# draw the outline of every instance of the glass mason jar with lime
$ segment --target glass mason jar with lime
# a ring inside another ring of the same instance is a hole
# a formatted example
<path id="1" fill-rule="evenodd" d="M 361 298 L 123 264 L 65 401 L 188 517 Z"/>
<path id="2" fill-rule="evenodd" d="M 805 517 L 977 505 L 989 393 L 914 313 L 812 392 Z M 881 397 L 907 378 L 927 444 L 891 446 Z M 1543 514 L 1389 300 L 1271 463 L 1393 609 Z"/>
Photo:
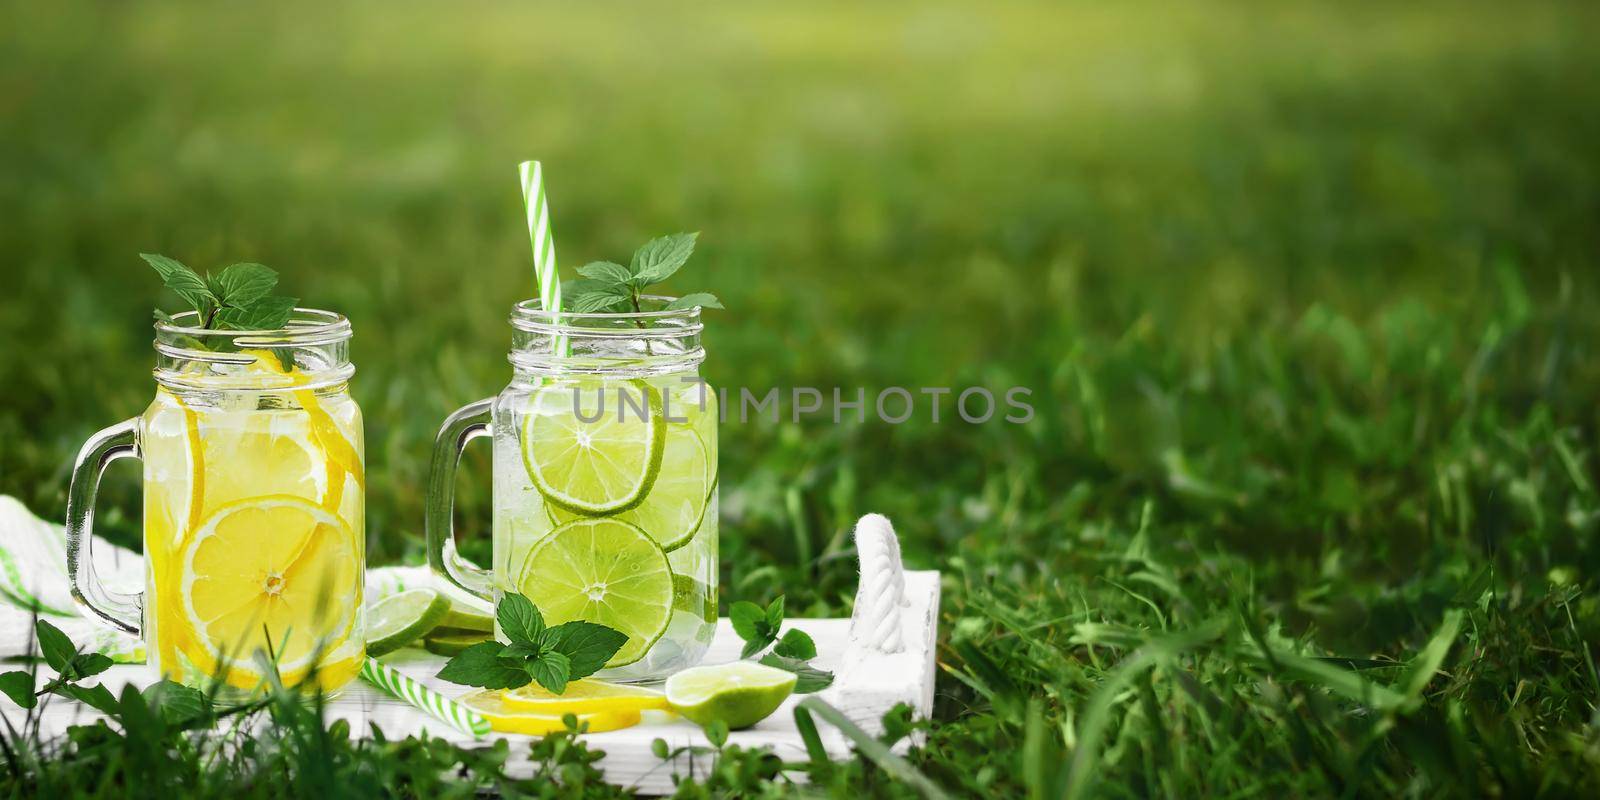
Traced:
<path id="1" fill-rule="evenodd" d="M 156 397 L 142 415 L 96 433 L 83 447 L 74 470 L 68 509 L 68 563 L 75 596 L 102 621 L 145 640 L 150 665 L 161 676 L 199 687 L 216 681 L 246 693 L 276 682 L 332 692 L 356 676 L 365 653 L 361 607 L 364 581 L 364 452 L 361 414 L 347 387 L 354 370 L 346 353 L 352 329 L 346 318 L 332 312 L 295 308 L 287 297 L 280 324 L 269 330 L 218 330 L 213 315 L 191 310 L 156 323 Z M 129 455 L 143 460 L 145 583 L 143 594 L 125 594 L 104 585 L 95 574 L 90 554 L 94 501 L 102 469 L 110 462 Z M 235 317 L 243 326 L 270 315 Z"/>
<path id="2" fill-rule="evenodd" d="M 510 591 L 529 597 L 551 625 L 578 619 L 602 624 L 627 634 L 628 640 L 597 676 L 613 680 L 653 680 L 698 663 L 715 631 L 718 560 L 716 395 L 698 374 L 702 359 L 700 307 L 670 308 L 672 298 L 641 296 L 636 311 L 597 313 L 550 312 L 530 300 L 513 309 L 512 381 L 498 396 L 465 406 L 446 420 L 438 435 L 430 481 L 427 520 L 430 560 L 436 571 L 454 584 L 494 602 Z M 493 437 L 493 570 L 482 570 L 458 557 L 451 529 L 454 475 L 462 446 L 480 435 Z"/>

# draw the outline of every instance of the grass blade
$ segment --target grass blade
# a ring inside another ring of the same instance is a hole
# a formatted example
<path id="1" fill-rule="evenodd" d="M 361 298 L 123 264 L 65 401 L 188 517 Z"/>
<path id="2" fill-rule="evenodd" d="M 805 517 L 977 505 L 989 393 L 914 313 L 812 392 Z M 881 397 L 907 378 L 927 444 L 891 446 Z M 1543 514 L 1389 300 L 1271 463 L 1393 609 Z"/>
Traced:
<path id="1" fill-rule="evenodd" d="M 868 734 L 837 709 L 819 698 L 812 696 L 801 701 L 796 708 L 797 712 L 803 709 L 815 714 L 836 728 L 855 745 L 857 751 L 887 773 L 914 788 L 926 798 L 942 800 L 949 797 L 942 789 L 903 758 L 893 753 L 888 746 Z"/>

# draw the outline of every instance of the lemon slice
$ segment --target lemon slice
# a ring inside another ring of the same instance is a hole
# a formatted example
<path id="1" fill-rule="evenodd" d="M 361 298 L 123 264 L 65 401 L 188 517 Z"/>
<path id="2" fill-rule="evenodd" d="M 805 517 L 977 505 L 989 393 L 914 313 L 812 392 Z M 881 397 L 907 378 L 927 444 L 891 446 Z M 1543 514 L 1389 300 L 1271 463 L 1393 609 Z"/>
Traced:
<path id="1" fill-rule="evenodd" d="M 500 691 L 480 690 L 463 696 L 457 700 L 468 708 L 484 717 L 495 731 L 538 736 L 564 731 L 566 727 L 561 715 L 550 715 L 526 712 L 518 709 L 506 702 L 505 693 Z M 639 710 L 621 710 L 576 715 L 579 722 L 587 724 L 587 732 L 596 733 L 621 729 L 637 724 L 642 718 Z"/>
<path id="2" fill-rule="evenodd" d="M 169 535 L 168 546 L 177 546 L 200 522 L 204 489 L 203 451 L 197 413 L 177 396 L 162 388 L 157 393 L 162 410 L 151 419 L 153 425 L 143 433 L 146 441 L 141 453 L 145 463 L 146 496 L 155 503 L 152 509 L 162 516 L 156 528 Z"/>
<path id="3" fill-rule="evenodd" d="M 630 522 L 642 529 L 669 552 L 687 544 L 699 529 L 704 518 L 715 475 L 713 458 L 702 438 L 691 426 L 674 424 L 666 426 L 665 445 L 658 473 L 647 494 L 633 507 L 616 514 L 617 518 Z M 562 523 L 578 518 L 577 514 L 553 504 L 548 506 L 555 522 Z"/>
<path id="4" fill-rule="evenodd" d="M 290 495 L 312 500 L 328 508 L 332 468 L 328 458 L 314 438 L 310 417 L 297 410 L 262 410 L 258 411 L 198 411 L 202 443 L 203 483 L 203 510 L 212 515 L 221 507 L 244 500 L 271 495 Z"/>
<path id="5" fill-rule="evenodd" d="M 548 501 L 569 511 L 586 515 L 610 514 L 632 507 L 650 491 L 660 469 L 666 427 L 661 418 L 659 394 L 641 381 L 608 383 L 558 384 L 543 387 L 530 397 L 522 428 L 521 445 L 524 463 L 534 484 Z M 641 418 L 637 408 L 642 394 L 649 400 Z"/>
<path id="6" fill-rule="evenodd" d="M 340 651 L 354 624 L 359 600 L 360 554 L 351 529 L 335 515 L 319 505 L 296 496 L 274 495 L 235 502 L 217 510 L 199 527 L 183 555 L 180 583 L 190 657 L 207 675 L 226 671 L 228 684 L 251 689 L 264 678 L 255 659 L 262 654 L 272 654 L 285 683 L 298 683 L 315 660 Z"/>
<path id="7" fill-rule="evenodd" d="M 156 404 L 147 418 L 141 448 L 145 471 L 145 531 L 148 538 L 147 553 L 152 581 L 161 598 L 178 597 L 177 555 L 201 520 L 204 491 L 203 449 L 196 412 L 174 393 L 158 387 Z M 158 602 L 153 605 L 153 632 L 149 639 L 156 651 L 155 657 L 163 668 L 176 666 L 183 626 L 177 602 Z"/>
<path id="8" fill-rule="evenodd" d="M 314 389 L 296 389 L 291 392 L 310 422 L 310 432 L 317 446 L 334 468 L 350 476 L 357 486 L 364 490 L 364 462 L 357 447 L 360 427 L 358 420 L 354 425 L 354 431 L 345 431 L 319 400 Z M 285 370 L 275 354 L 266 350 L 244 350 L 240 352 L 256 357 L 256 362 L 249 368 L 257 372 L 281 376 L 287 379 L 292 386 L 304 386 L 310 379 L 299 370 Z M 343 482 L 330 478 L 331 490 L 322 500 L 329 509 L 338 509 L 344 489 Z"/>
<path id="9" fill-rule="evenodd" d="M 560 717 L 565 713 L 581 714 L 601 712 L 635 711 L 668 709 L 666 696 L 659 691 L 592 679 L 582 679 L 568 683 L 563 694 L 557 696 L 535 682 L 504 693 L 506 707 L 516 710 Z"/>
<path id="10" fill-rule="evenodd" d="M 629 639 L 607 664 L 609 668 L 637 662 L 662 635 L 671 619 L 674 594 L 673 576 L 664 550 L 635 525 L 612 518 L 585 519 L 570 522 L 549 533 L 529 551 L 517 581 L 518 590 L 534 603 L 550 626 L 573 620 L 583 620 L 602 624 L 627 634 Z"/>

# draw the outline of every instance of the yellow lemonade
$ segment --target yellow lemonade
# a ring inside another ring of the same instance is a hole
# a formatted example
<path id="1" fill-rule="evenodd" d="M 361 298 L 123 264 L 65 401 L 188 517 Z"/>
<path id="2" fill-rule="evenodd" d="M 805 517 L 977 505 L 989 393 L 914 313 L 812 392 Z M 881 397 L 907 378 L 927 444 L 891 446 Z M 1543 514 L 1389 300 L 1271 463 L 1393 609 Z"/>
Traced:
<path id="1" fill-rule="evenodd" d="M 144 629 L 152 664 L 162 676 L 198 687 L 214 679 L 246 692 L 280 680 L 285 685 L 332 691 L 356 675 L 365 653 L 361 613 L 364 572 L 364 475 L 360 410 L 342 387 L 316 387 L 297 369 L 285 370 L 273 353 L 244 351 L 257 361 L 229 378 L 224 390 L 162 388 L 141 419 L 140 449 L 145 463 L 145 545 L 148 568 Z"/>

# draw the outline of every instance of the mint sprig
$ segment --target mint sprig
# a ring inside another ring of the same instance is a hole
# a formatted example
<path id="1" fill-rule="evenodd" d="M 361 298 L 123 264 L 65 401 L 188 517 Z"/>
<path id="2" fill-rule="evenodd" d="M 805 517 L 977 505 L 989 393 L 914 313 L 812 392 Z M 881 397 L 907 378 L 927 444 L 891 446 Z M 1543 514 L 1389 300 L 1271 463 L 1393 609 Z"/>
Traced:
<path id="1" fill-rule="evenodd" d="M 749 659 L 771 648 L 771 652 L 761 658 L 758 663 L 795 673 L 798 677 L 795 692 L 802 694 L 819 691 L 832 684 L 834 676 L 831 672 L 814 667 L 809 662 L 818 655 L 814 640 L 803 631 L 793 628 L 780 634 L 785 612 L 785 598 L 781 594 L 765 608 L 748 601 L 736 601 L 730 609 L 730 622 L 735 632 L 745 643 L 741 653 L 741 659 Z"/>
<path id="2" fill-rule="evenodd" d="M 221 330 L 275 330 L 283 328 L 291 317 L 298 298 L 272 294 L 279 280 L 276 271 L 261 264 L 246 262 L 227 265 L 215 277 L 208 271 L 204 276 L 179 261 L 163 255 L 140 253 L 141 258 L 157 271 L 165 285 L 197 313 L 201 328 Z M 165 322 L 172 322 L 172 316 L 156 308 L 154 316 Z"/>
<path id="3" fill-rule="evenodd" d="M 698 233 L 679 233 L 652 239 L 635 252 L 628 267 L 608 261 L 595 261 L 578 268 L 578 272 L 583 278 L 563 283 L 563 295 L 570 298 L 568 310 L 578 313 L 637 313 L 643 310 L 641 300 L 644 289 L 667 279 L 681 269 L 693 253 Z M 665 311 L 699 307 L 722 309 L 722 305 L 715 295 L 703 292 L 682 295 L 665 306 Z"/>
<path id="4" fill-rule="evenodd" d="M 489 689 L 514 689 L 535 681 L 556 695 L 563 694 L 568 683 L 588 676 L 602 668 L 629 639 L 626 634 L 601 624 L 584 621 L 572 621 L 548 627 L 537 607 L 524 595 L 509 593 L 502 598 L 496 609 L 497 622 L 510 644 L 493 641 L 476 644 L 455 656 L 437 673 L 437 677 L 458 684 Z"/>
<path id="5" fill-rule="evenodd" d="M 765 609 L 750 601 L 736 601 L 730 609 L 730 621 L 735 631 L 745 643 L 740 656 L 745 660 L 767 649 L 777 638 L 784 616 L 785 599 L 781 594 Z"/>

